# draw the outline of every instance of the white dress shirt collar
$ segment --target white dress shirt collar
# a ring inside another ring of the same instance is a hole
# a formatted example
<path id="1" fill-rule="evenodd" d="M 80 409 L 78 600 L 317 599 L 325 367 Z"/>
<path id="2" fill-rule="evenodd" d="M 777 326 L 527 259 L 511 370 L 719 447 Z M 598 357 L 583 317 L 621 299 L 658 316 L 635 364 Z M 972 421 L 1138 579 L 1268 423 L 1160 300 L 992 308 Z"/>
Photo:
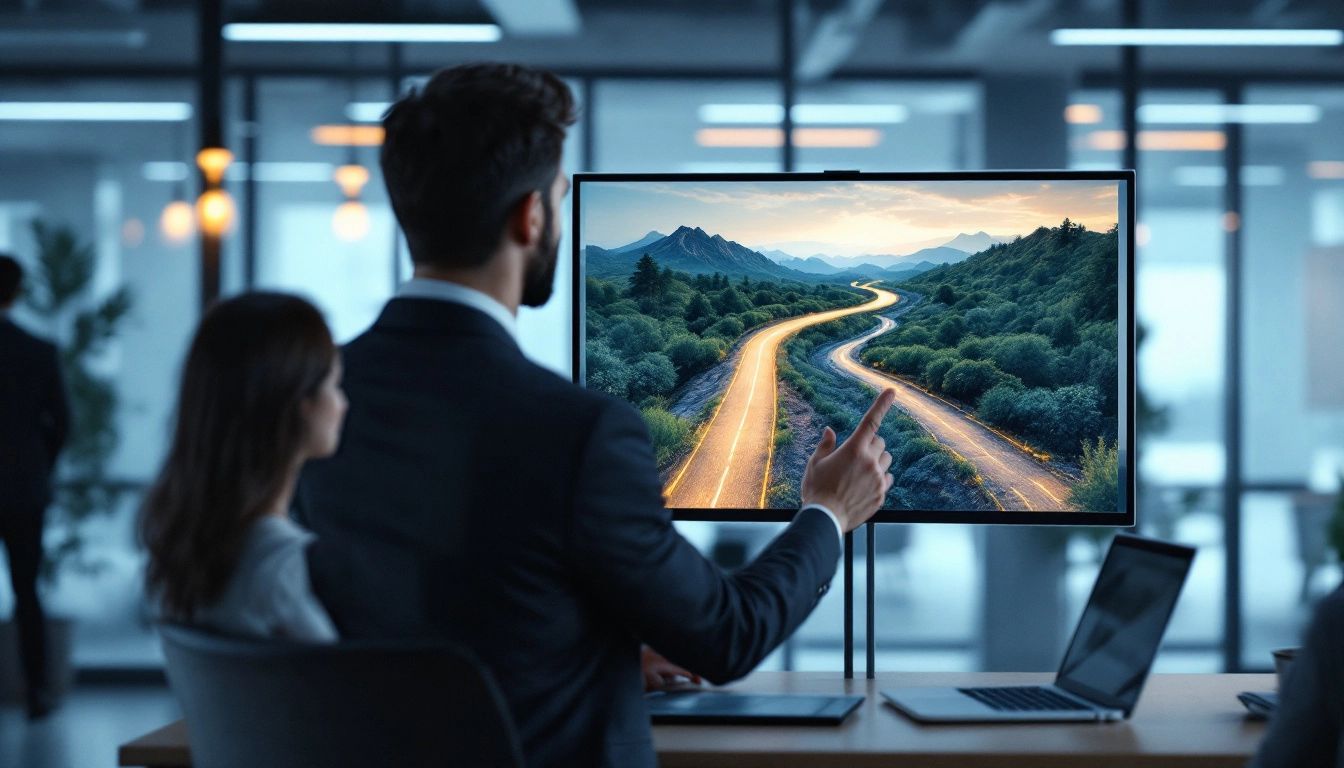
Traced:
<path id="1" fill-rule="evenodd" d="M 397 293 L 397 298 L 419 298 L 432 299 L 462 304 L 482 312 L 500 324 L 512 339 L 517 340 L 516 318 L 507 308 L 492 297 L 480 291 L 449 281 L 426 278 L 413 278 L 402 284 Z"/>

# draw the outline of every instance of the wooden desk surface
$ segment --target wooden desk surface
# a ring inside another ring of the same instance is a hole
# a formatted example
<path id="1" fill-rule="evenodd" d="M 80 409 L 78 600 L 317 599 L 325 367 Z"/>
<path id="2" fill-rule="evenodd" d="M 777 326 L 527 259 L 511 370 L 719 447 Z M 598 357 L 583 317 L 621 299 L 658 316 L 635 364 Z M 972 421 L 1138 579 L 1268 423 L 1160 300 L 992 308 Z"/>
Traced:
<path id="1" fill-rule="evenodd" d="M 759 672 L 730 687 L 741 691 L 862 694 L 866 701 L 839 727 L 660 726 L 653 729 L 661 766 L 774 766 L 789 765 L 862 767 L 875 766 L 1050 768 L 1054 766 L 1243 766 L 1263 738 L 1264 722 L 1248 720 L 1236 694 L 1245 690 L 1274 690 L 1273 675 L 1151 675 L 1130 721 L 1102 724 L 917 725 L 882 700 L 880 690 L 901 686 L 1019 685 L 1051 682 L 1053 675 L 1012 673 L 880 673 L 877 680 L 841 680 L 835 674 Z"/>
<path id="2" fill-rule="evenodd" d="M 657 726 L 652 730 L 660 762 L 663 767 L 732 765 L 737 767 L 805 765 L 812 767 L 899 766 L 981 768 L 1080 766 L 1242 767 L 1263 738 L 1264 722 L 1248 720 L 1235 694 L 1247 690 L 1272 691 L 1276 685 L 1272 675 L 1153 675 L 1149 680 L 1133 716 L 1126 722 L 1097 724 L 917 725 L 882 702 L 880 689 L 924 685 L 1011 685 L 1050 682 L 1049 674 L 999 673 L 885 673 L 876 680 L 844 680 L 836 673 L 758 672 L 726 689 L 755 692 L 861 694 L 866 700 L 841 726 Z M 178 721 L 121 746 L 118 758 L 121 766 L 185 767 L 190 765 L 185 723 Z"/>

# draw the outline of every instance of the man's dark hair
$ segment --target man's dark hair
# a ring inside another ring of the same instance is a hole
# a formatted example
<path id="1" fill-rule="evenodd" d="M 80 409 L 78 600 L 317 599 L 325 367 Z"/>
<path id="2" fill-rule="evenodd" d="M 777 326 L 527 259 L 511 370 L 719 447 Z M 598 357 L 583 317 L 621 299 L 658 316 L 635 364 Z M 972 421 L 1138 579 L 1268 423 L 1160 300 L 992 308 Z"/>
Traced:
<path id="1" fill-rule="evenodd" d="M 23 269 L 17 260 L 6 254 L 0 253 L 0 306 L 6 306 L 14 302 L 18 297 L 23 277 Z"/>
<path id="2" fill-rule="evenodd" d="M 498 244 L 510 211 L 527 195 L 538 190 L 549 207 L 549 188 L 558 172 L 566 129 L 575 122 L 575 104 L 568 86 L 551 73 L 511 64 L 483 63 L 444 69 L 435 74 L 420 92 L 413 92 L 393 105 L 384 118 L 385 137 L 379 158 L 389 197 L 415 263 L 457 268 L 484 265 Z"/>

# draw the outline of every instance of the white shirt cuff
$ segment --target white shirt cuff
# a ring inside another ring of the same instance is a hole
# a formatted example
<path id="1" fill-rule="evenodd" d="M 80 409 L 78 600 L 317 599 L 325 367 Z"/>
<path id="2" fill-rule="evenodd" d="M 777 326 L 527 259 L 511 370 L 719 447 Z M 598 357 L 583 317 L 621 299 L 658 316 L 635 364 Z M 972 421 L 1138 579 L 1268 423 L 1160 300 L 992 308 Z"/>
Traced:
<path id="1" fill-rule="evenodd" d="M 838 538 L 843 550 L 844 534 L 843 528 L 836 515 L 828 508 L 820 504 L 812 503 L 803 507 L 800 511 L 808 509 L 815 509 L 821 511 L 827 515 L 835 526 Z"/>

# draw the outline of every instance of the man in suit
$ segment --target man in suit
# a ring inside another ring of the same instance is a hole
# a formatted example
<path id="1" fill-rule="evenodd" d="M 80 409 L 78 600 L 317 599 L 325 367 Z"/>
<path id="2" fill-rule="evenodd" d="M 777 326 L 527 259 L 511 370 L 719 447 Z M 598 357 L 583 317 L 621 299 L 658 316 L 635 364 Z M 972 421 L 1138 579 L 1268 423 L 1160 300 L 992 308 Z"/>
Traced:
<path id="1" fill-rule="evenodd" d="M 56 347 L 22 330 L 8 316 L 20 294 L 23 272 L 17 260 L 0 253 L 0 490 L 0 538 L 5 544 L 14 593 L 29 717 L 43 718 L 54 705 L 47 682 L 45 618 L 37 593 L 37 580 L 42 558 L 42 538 L 45 510 L 51 499 L 51 480 L 57 457 L 67 437 L 69 415 Z"/>
<path id="2" fill-rule="evenodd" d="M 308 557 L 313 583 L 345 636 L 423 635 L 450 639 L 470 647 L 491 669 L 510 707 L 529 765 L 647 766 L 655 763 L 639 663 L 641 641 L 718 684 L 744 676 L 800 625 L 827 590 L 841 551 L 842 535 L 873 515 L 891 483 L 890 458 L 876 432 L 894 396 L 885 391 L 843 446 L 828 428 L 802 482 L 803 509 L 755 561 L 725 575 L 677 533 L 665 508 L 647 428 L 631 405 L 562 379 L 525 358 L 514 339 L 517 307 L 542 305 L 551 295 L 560 233 L 557 213 L 569 186 L 561 170 L 561 147 L 575 108 L 568 88 L 551 74 L 516 66 L 484 64 L 445 70 L 388 111 L 381 163 L 390 198 L 415 263 L 415 273 L 369 330 L 344 348 L 345 386 L 351 405 L 339 453 L 305 470 L 298 493 L 299 516 L 319 537 Z"/>
<path id="3" fill-rule="evenodd" d="M 1344 765 L 1344 587 L 1340 587 L 1320 601 L 1302 644 L 1279 693 L 1279 705 L 1256 757 L 1251 764 L 1251 768 L 1337 768 Z"/>

